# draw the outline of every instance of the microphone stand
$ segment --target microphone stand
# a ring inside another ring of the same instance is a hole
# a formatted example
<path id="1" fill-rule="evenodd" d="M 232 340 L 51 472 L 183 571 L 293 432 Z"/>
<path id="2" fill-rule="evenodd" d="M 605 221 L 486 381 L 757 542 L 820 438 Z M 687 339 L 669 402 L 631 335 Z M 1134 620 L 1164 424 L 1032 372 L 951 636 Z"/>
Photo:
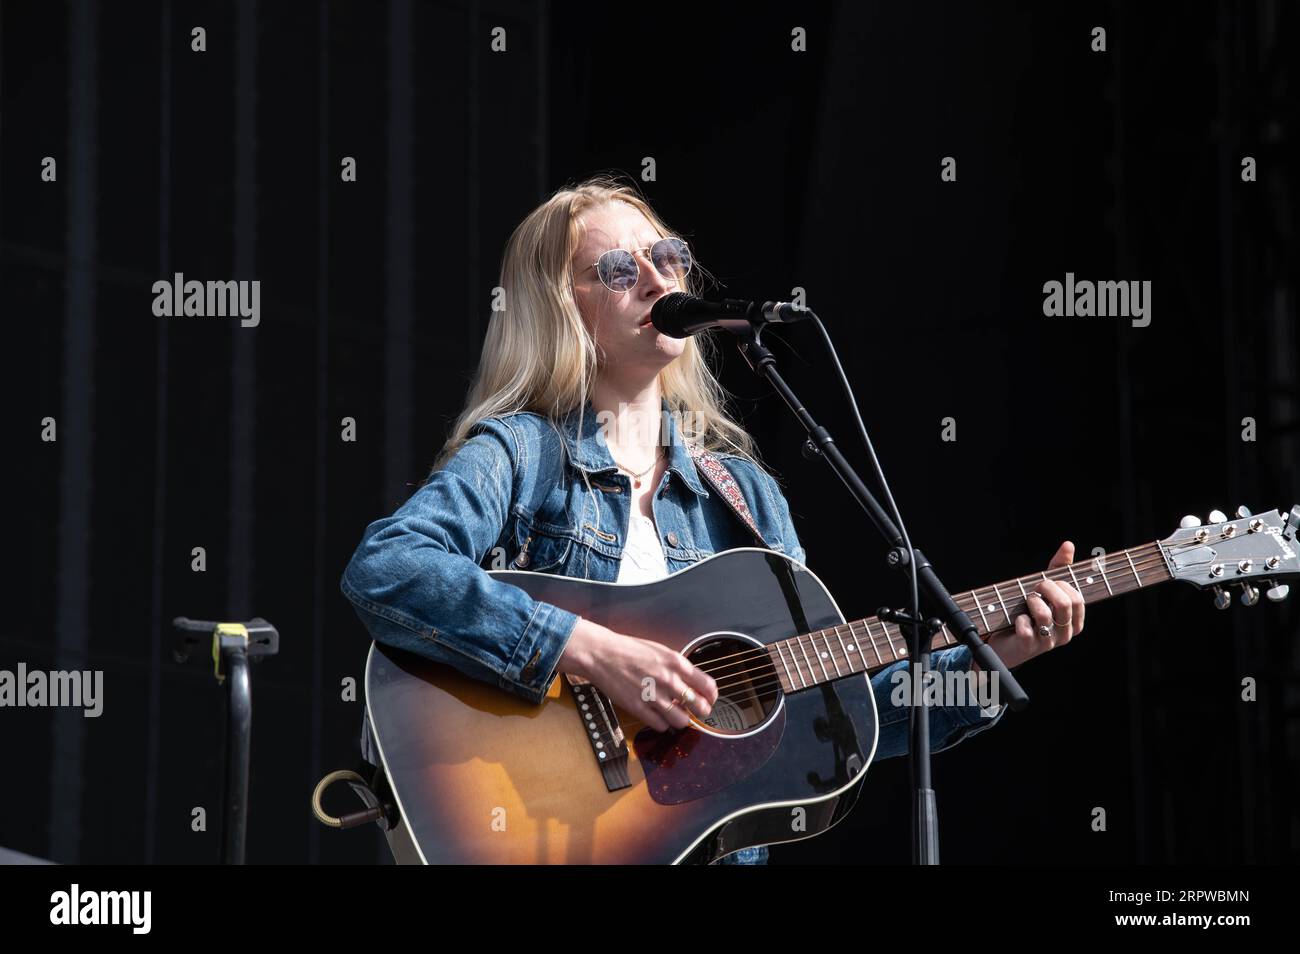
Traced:
<path id="1" fill-rule="evenodd" d="M 808 433 L 803 445 L 805 456 L 820 456 L 829 464 L 864 509 L 889 547 L 887 562 L 890 567 L 907 573 L 914 559 L 918 589 L 929 605 L 936 609 L 939 619 L 922 620 L 917 606 L 911 614 L 887 611 L 881 614 L 901 624 L 909 635 L 909 674 L 912 709 L 909 727 L 913 796 L 913 863 L 938 864 L 937 804 L 932 786 L 928 712 L 923 689 L 921 705 L 915 697 L 929 666 L 931 636 L 944 624 L 970 648 L 974 660 L 988 673 L 996 673 L 1000 690 L 1005 691 L 1010 708 L 1018 712 L 1028 704 L 1028 696 L 995 652 L 980 639 L 973 621 L 960 609 L 918 547 L 909 554 L 901 531 L 837 448 L 828 430 L 817 423 L 777 370 L 774 355 L 760 341 L 762 329 L 771 321 L 763 313 L 771 313 L 767 307 L 749 310 L 749 315 L 723 318 L 712 325 L 727 330 L 738 337 L 740 351 L 754 372 L 772 385 Z"/>

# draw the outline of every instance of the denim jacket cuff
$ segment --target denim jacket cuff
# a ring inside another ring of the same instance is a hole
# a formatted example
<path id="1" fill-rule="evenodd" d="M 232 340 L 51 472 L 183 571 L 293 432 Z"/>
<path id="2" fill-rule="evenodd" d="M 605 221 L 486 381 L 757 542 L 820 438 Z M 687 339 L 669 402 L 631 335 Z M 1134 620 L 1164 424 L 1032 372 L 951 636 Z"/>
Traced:
<path id="1" fill-rule="evenodd" d="M 950 707 L 962 724 L 986 727 L 999 719 L 1006 707 L 1005 703 L 985 708 L 973 699 L 970 704 Z M 973 658 L 970 648 L 963 644 L 934 654 L 934 668 L 946 671 L 961 671 L 970 672 Z"/>
<path id="2" fill-rule="evenodd" d="M 1008 706 L 1004 703 L 999 706 L 983 710 L 974 705 L 960 708 L 973 711 L 974 722 L 960 721 L 954 730 L 949 733 L 941 746 L 932 749 L 932 753 L 942 752 L 979 733 L 985 731 L 998 723 L 1006 712 Z M 967 712 L 958 712 L 957 719 L 965 720 L 971 717 Z"/>
<path id="3" fill-rule="evenodd" d="M 555 677 L 558 664 L 579 618 L 576 614 L 549 603 L 537 601 L 535 610 L 501 678 L 500 686 L 539 704 L 545 699 L 547 692 Z"/>
<path id="4" fill-rule="evenodd" d="M 979 733 L 985 731 L 1000 721 L 1007 708 L 1005 703 L 996 706 L 982 707 L 977 700 L 965 705 L 947 707 L 941 711 L 941 718 L 947 718 L 953 726 L 946 734 L 941 745 L 932 748 L 932 753 L 942 752 Z M 969 672 L 973 658 L 970 649 L 965 644 L 935 653 L 932 657 L 933 666 L 936 670 Z"/>

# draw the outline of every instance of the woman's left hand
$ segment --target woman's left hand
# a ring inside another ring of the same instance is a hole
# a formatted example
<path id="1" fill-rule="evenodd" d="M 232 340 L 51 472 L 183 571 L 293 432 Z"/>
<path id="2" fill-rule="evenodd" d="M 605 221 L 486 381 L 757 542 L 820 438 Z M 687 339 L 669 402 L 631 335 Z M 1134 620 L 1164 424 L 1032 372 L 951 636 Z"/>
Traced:
<path id="1" fill-rule="evenodd" d="M 1085 603 L 1080 593 L 1071 584 L 1043 579 L 1029 594 L 1027 613 L 1016 616 L 1014 630 L 1002 630 L 990 638 L 987 643 L 1010 669 L 1033 657 L 1065 644 L 1084 627 Z M 1074 561 L 1075 548 L 1072 542 L 1064 541 L 1048 564 L 1048 570 L 1068 565 Z M 972 670 L 978 672 L 979 665 L 972 663 Z M 1043 635 L 1042 627 L 1046 627 L 1049 635 Z M 1042 598 L 1034 596 L 1035 590 Z"/>

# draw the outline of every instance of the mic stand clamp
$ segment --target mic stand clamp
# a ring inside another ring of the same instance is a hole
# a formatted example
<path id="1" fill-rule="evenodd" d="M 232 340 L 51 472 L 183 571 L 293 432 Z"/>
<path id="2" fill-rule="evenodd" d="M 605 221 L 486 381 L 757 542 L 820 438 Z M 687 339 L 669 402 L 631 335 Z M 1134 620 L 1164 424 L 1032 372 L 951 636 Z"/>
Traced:
<path id="1" fill-rule="evenodd" d="M 909 707 L 909 760 L 916 783 L 913 792 L 914 863 L 938 864 L 937 805 L 930 777 L 930 763 L 929 706 L 927 696 L 932 637 L 943 629 L 943 622 L 936 617 L 925 618 L 903 611 L 881 607 L 876 614 L 881 621 L 895 623 L 907 636 L 909 690 L 906 696 Z M 890 551 L 888 559 L 891 566 L 898 566 L 898 560 L 906 561 L 906 549 L 896 548 Z"/>

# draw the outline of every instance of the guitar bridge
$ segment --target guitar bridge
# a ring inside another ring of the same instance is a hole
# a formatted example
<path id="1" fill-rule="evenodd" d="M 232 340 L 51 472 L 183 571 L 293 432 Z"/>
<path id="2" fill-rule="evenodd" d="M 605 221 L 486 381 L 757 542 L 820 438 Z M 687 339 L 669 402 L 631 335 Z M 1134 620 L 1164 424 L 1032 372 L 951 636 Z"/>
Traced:
<path id="1" fill-rule="evenodd" d="M 588 741 L 595 757 L 608 791 L 616 791 L 631 786 L 628 772 L 628 750 L 625 736 L 611 702 L 606 695 L 590 683 L 565 673 L 565 680 L 572 695 Z"/>

